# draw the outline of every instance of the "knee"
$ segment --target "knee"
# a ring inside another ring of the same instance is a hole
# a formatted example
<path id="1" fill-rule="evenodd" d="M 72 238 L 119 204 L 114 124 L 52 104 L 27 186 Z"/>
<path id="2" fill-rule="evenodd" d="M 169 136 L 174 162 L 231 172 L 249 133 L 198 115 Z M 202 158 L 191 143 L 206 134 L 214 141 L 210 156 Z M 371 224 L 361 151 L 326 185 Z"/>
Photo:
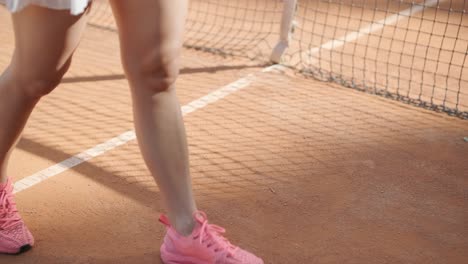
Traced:
<path id="1" fill-rule="evenodd" d="M 53 91 L 60 83 L 65 73 L 66 73 L 70 66 L 71 61 L 67 61 L 64 66 L 58 70 L 54 68 L 49 69 L 39 68 L 31 72 L 20 72 L 19 74 L 15 74 L 17 82 L 17 88 L 22 90 L 23 94 L 29 98 L 38 99 L 47 95 Z"/>
<path id="2" fill-rule="evenodd" d="M 126 73 L 133 89 L 140 90 L 149 90 L 150 93 L 158 93 L 166 91 L 173 88 L 173 85 L 178 77 L 179 73 L 179 55 L 180 51 L 177 49 L 165 49 L 157 47 L 139 56 L 130 56 L 123 62 Z"/>

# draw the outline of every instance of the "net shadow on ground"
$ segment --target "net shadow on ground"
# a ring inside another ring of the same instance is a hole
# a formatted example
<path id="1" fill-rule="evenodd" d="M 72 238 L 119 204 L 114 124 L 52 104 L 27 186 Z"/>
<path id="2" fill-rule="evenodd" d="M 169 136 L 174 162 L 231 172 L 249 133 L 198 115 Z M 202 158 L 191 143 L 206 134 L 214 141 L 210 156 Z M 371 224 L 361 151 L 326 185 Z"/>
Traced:
<path id="1" fill-rule="evenodd" d="M 282 74 L 275 73 L 260 76 L 253 85 L 203 109 L 186 116 L 191 155 L 194 189 L 201 206 L 207 209 L 220 224 L 240 223 L 231 227 L 233 240 L 241 240 L 248 245 L 255 245 L 255 241 L 273 241 L 268 245 L 256 245 L 258 251 L 272 263 L 305 263 L 329 261 L 338 263 L 351 259 L 365 264 L 384 258 L 391 262 L 425 262 L 437 259 L 455 263 L 468 259 L 463 249 L 467 243 L 464 225 L 468 180 L 464 174 L 468 170 L 465 158 L 468 153 L 468 147 L 463 141 L 468 125 L 463 121 L 345 89 Z M 145 168 L 135 142 L 125 145 L 76 168 L 83 175 L 153 209 L 158 208 L 154 201 L 159 200 L 157 187 Z M 258 230 L 245 237 L 245 230 Z M 271 248 L 282 248 L 280 253 L 271 252 Z M 233 215 L 225 216 L 226 209 Z"/>

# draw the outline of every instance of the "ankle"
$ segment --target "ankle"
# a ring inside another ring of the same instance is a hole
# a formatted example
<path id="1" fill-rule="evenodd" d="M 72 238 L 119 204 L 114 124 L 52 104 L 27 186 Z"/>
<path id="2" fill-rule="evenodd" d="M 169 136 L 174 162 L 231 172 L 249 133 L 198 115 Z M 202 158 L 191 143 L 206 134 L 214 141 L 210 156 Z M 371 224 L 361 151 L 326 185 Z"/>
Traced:
<path id="1" fill-rule="evenodd" d="M 175 216 L 177 217 L 173 217 L 172 224 L 173 227 L 177 232 L 178 233 L 183 236 L 187 236 L 191 235 L 194 229 L 196 224 L 195 221 L 192 216 Z"/>
<path id="2" fill-rule="evenodd" d="M 2 184 L 6 185 L 8 182 L 9 178 L 7 172 L 6 160 L 8 159 L 8 154 L 6 157 L 2 155 L 0 155 L 0 160 L 2 160 L 2 162 L 0 166 L 0 185 Z"/>
<path id="3" fill-rule="evenodd" d="M 8 184 L 8 179 L 10 178 L 1 176 L 0 179 L 0 190 L 4 189 Z"/>

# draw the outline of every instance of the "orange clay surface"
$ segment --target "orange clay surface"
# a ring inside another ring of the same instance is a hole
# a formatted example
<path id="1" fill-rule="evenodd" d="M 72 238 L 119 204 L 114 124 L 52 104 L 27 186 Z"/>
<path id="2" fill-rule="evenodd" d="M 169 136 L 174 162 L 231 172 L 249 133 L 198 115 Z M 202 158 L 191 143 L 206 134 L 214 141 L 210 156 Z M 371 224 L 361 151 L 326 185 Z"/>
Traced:
<path id="1" fill-rule="evenodd" d="M 178 91 L 182 106 L 250 73 L 256 73 L 256 78 L 250 86 L 186 116 L 194 187 L 199 207 L 207 212 L 212 222 L 227 228 L 229 237 L 233 242 L 262 256 L 267 264 L 359 263 L 468 263 L 468 143 L 462 139 L 468 135 L 468 122 L 326 83 L 308 80 L 287 72 L 258 73 L 262 67 L 254 62 L 216 56 L 184 49 L 182 73 L 178 82 Z M 159 213 L 163 211 L 159 191 L 144 165 L 135 140 L 126 144 L 17 194 L 18 207 L 36 239 L 36 245 L 32 250 L 19 256 L 0 256 L 0 263 L 16 264 L 37 263 L 159 263 L 159 247 L 165 230 L 156 220 Z M 12 158 L 9 170 L 15 182 L 118 135 L 133 128 L 129 93 L 120 64 L 116 34 L 90 27 L 61 86 L 38 105 Z M 0 69 L 5 69 L 14 48 L 8 13 L 0 8 Z"/>

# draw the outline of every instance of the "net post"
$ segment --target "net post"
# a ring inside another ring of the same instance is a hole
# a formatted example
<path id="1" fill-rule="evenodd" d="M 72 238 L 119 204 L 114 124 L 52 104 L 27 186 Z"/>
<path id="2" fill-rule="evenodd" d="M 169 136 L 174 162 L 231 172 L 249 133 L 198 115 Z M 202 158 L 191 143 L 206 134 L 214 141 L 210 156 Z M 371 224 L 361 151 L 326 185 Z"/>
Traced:
<path id="1" fill-rule="evenodd" d="M 295 11 L 296 11 L 297 0 L 283 0 L 284 2 L 280 28 L 280 37 L 278 42 L 274 48 L 270 57 L 270 60 L 275 63 L 280 63 L 282 57 L 286 49 L 289 45 L 295 25 L 294 20 Z"/>

